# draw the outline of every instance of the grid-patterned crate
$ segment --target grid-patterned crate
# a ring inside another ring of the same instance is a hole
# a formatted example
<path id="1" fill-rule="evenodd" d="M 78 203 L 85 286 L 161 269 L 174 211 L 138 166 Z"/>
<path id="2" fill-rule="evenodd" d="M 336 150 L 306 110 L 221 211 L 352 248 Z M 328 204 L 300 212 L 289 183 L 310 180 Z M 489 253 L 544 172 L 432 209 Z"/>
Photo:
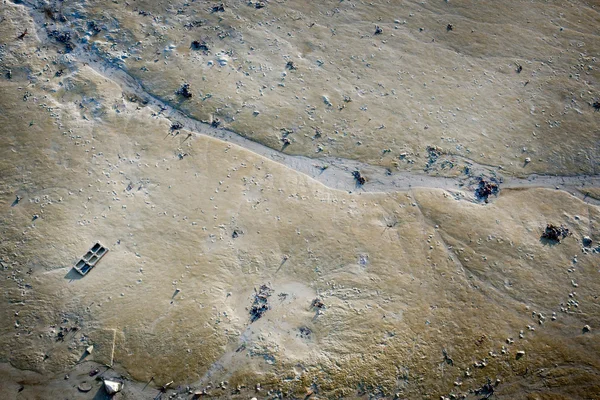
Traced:
<path id="1" fill-rule="evenodd" d="M 105 247 L 98 242 L 76 263 L 74 269 L 82 275 L 86 275 L 98 262 L 108 251 L 108 248 Z"/>

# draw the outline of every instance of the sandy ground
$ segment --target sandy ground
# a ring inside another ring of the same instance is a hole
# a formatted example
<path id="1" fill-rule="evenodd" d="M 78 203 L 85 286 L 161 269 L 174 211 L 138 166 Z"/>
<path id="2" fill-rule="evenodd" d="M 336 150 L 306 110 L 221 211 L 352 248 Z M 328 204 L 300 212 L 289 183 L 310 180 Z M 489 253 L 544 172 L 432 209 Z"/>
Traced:
<path id="1" fill-rule="evenodd" d="M 571 79 L 560 74 L 579 58 L 593 54 L 598 23 L 594 5 L 563 6 L 541 3 L 465 8 L 458 2 L 388 4 L 269 2 L 262 8 L 235 1 L 212 13 L 213 2 L 180 3 L 112 3 L 5 4 L 0 11 L 1 68 L 0 95 L 0 227 L 1 231 L 0 394 L 6 399 L 106 398 L 101 378 L 122 379 L 126 388 L 114 398 L 191 398 L 196 390 L 220 398 L 482 398 L 493 388 L 495 397 L 511 399 L 599 397 L 600 247 L 598 192 L 598 115 L 592 107 L 597 75 L 592 58 Z M 98 240 L 110 250 L 89 274 L 82 278 L 71 267 Z M 500 192 L 485 204 L 473 194 L 480 177 L 502 180 Z M 540 238 L 547 223 L 566 226 L 572 234 L 557 244 Z M 443 128 L 434 122 L 451 96 L 465 115 L 449 117 Z M 406 55 L 405 77 L 382 66 L 401 50 Z M 370 117 L 386 128 L 342 134 L 346 124 L 358 127 Z M 185 101 L 174 94 L 185 76 L 195 94 Z M 452 82 L 436 85 L 425 79 L 435 68 Z M 313 121 L 319 121 L 322 141 L 303 135 Z M 189 50 L 192 37 L 209 43 L 209 52 Z M 253 321 L 252 308 L 264 300 L 269 309 Z M 290 144 L 282 148 L 280 127 L 291 127 Z M 368 182 L 358 186 L 350 172 L 362 170 Z M 511 63 L 517 51 L 523 70 L 518 74 Z M 285 72 L 284 87 L 267 85 Z M 265 284 L 269 294 L 257 303 L 257 294 Z M 552 112 L 560 125 L 544 122 Z M 308 108 L 311 123 L 299 121 Z M 356 86 L 354 73 L 369 84 Z M 85 382 L 92 388 L 84 393 L 77 388 Z M 217 46 L 234 52 L 216 55 Z M 384 31 L 373 37 L 375 23 Z M 69 28 L 71 40 L 59 35 Z M 463 68 L 448 67 L 459 59 Z M 201 123 L 220 121 L 218 128 Z M 157 389 L 172 382 L 163 394 Z"/>

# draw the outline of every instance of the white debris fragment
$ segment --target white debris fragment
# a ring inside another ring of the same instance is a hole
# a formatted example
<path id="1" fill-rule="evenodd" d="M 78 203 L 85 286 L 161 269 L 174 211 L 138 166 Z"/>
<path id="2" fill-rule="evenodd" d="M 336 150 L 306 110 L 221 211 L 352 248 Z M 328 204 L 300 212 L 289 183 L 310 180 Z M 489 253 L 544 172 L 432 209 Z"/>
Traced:
<path id="1" fill-rule="evenodd" d="M 105 390 L 109 395 L 113 395 L 121 391 L 123 386 L 124 385 L 120 382 L 113 381 L 109 380 L 104 380 L 104 386 Z"/>

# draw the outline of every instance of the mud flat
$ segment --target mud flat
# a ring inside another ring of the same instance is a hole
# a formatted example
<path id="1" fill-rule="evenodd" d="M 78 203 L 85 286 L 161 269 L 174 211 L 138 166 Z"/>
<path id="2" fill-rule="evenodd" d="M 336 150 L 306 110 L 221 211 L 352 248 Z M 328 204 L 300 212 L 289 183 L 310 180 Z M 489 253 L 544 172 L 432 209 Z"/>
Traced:
<path id="1" fill-rule="evenodd" d="M 125 382 L 114 398 L 483 398 L 593 398 L 599 395 L 600 282 L 599 181 L 597 166 L 598 116 L 593 107 L 597 70 L 586 52 L 593 52 L 597 11 L 590 5 L 568 6 L 544 3 L 504 6 L 486 2 L 466 9 L 458 2 L 383 4 L 239 2 L 218 3 L 8 2 L 0 11 L 0 131 L 0 288 L 0 394 L 2 398 L 106 398 L 103 379 Z M 72 268 L 97 241 L 109 250 L 84 277 Z M 433 120 L 448 110 L 450 98 L 461 104 L 443 130 Z M 593 68 L 578 67 L 579 80 L 560 75 L 581 57 Z M 542 237 L 549 223 L 562 229 L 561 241 Z M 438 70 L 435 80 L 453 81 L 438 86 L 430 81 L 432 64 Z M 311 120 L 297 119 L 309 103 Z M 430 45 L 448 56 L 443 66 Z M 507 40 L 535 34 L 533 42 Z M 512 59 L 517 51 L 522 69 L 518 73 Z M 469 100 L 475 89 L 484 100 Z M 191 98 L 181 88 L 190 82 Z M 553 59 L 535 58 L 538 50 Z M 370 117 L 376 125 L 366 132 Z"/>

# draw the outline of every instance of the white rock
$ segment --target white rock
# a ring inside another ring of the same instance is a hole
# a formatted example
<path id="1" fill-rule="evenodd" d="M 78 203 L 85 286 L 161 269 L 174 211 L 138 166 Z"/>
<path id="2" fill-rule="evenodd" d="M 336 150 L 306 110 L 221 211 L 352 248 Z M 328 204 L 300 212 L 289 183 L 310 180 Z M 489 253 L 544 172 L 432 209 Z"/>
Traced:
<path id="1" fill-rule="evenodd" d="M 112 381 L 108 380 L 104 380 L 104 386 L 105 390 L 109 395 L 113 395 L 121 391 L 123 386 L 124 385 L 120 382 Z"/>

